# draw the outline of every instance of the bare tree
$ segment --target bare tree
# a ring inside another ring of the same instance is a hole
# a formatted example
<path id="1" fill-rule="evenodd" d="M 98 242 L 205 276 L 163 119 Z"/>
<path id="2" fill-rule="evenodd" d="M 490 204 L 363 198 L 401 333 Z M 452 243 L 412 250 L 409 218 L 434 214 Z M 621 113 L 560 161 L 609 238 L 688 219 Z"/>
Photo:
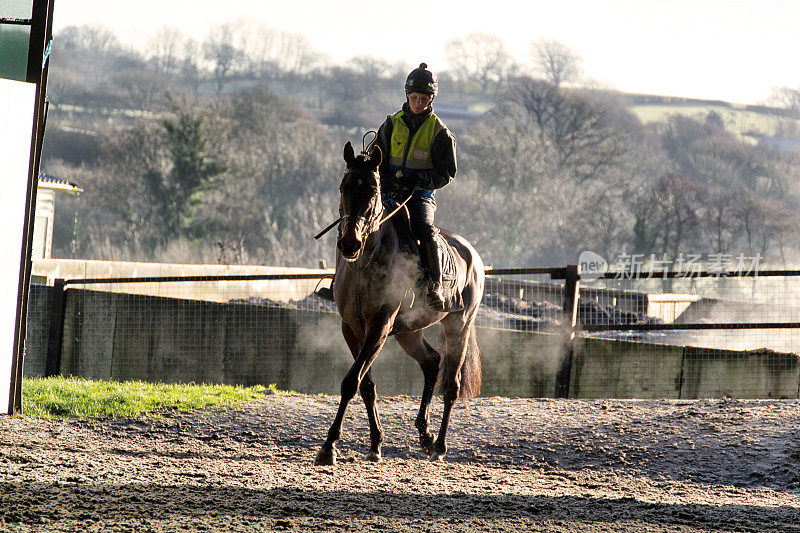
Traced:
<path id="1" fill-rule="evenodd" d="M 370 78 L 376 79 L 389 77 L 392 73 L 393 67 L 390 63 L 382 59 L 367 55 L 361 55 L 353 58 L 349 61 L 357 71 Z"/>
<path id="2" fill-rule="evenodd" d="M 83 48 L 98 54 L 105 54 L 119 51 L 121 48 L 119 41 L 114 33 L 104 26 L 99 24 L 91 24 L 79 26 L 67 26 L 56 35 L 65 48 Z"/>
<path id="3" fill-rule="evenodd" d="M 102 83 L 109 70 L 119 67 L 114 64 L 122 51 L 122 47 L 116 36 L 107 28 L 98 24 L 77 26 L 69 26 L 60 31 L 54 41 L 58 50 L 68 50 L 71 58 L 77 62 L 75 66 L 81 70 L 82 78 L 81 82 L 90 86 L 95 86 Z"/>
<path id="4" fill-rule="evenodd" d="M 196 93 L 200 84 L 200 46 L 196 40 L 190 38 L 185 41 L 183 49 L 183 58 L 180 64 L 180 73 L 184 83 L 190 87 Z"/>
<path id="5" fill-rule="evenodd" d="M 167 85 L 167 83 L 163 76 L 157 75 L 149 71 L 140 72 L 134 71 L 124 72 L 114 78 L 114 83 L 122 95 L 125 105 L 130 109 L 136 111 L 152 111 L 162 103 L 163 98 Z"/>
<path id="6" fill-rule="evenodd" d="M 556 40 L 548 40 L 544 39 L 532 44 L 531 50 L 536 70 L 558 88 L 564 83 L 574 83 L 580 79 L 582 71 L 581 64 L 582 60 L 578 54 L 568 47 Z"/>
<path id="7" fill-rule="evenodd" d="M 171 72 L 177 69 L 178 65 L 178 52 L 180 47 L 184 40 L 182 33 L 176 28 L 163 25 L 149 41 L 149 51 L 153 62 L 157 70 L 167 73 Z"/>
<path id="8" fill-rule="evenodd" d="M 553 151 L 556 156 L 556 164 L 561 168 L 572 167 L 580 181 L 595 177 L 600 170 L 613 164 L 627 149 L 625 139 L 620 130 L 612 122 L 606 105 L 578 92 L 565 92 L 551 82 L 524 78 L 517 81 L 510 91 L 511 100 L 521 112 L 521 118 L 532 121 L 533 130 L 538 136 L 541 145 Z"/>
<path id="9" fill-rule="evenodd" d="M 230 75 L 237 65 L 240 59 L 241 55 L 240 51 L 234 46 L 233 36 L 234 34 L 232 25 L 229 23 L 214 26 L 210 31 L 203 45 L 204 54 L 206 59 L 212 62 L 215 80 L 217 84 L 217 94 L 220 94 Z"/>
<path id="10" fill-rule="evenodd" d="M 368 97 L 370 84 L 368 80 L 375 80 L 352 68 L 335 66 L 330 69 L 330 80 L 327 85 L 327 89 L 333 109 L 334 119 L 337 123 L 353 127 L 367 123 L 363 115 L 365 101 Z"/>
<path id="11" fill-rule="evenodd" d="M 265 25 L 246 19 L 238 19 L 231 24 L 235 30 L 233 44 L 240 52 L 241 66 L 242 72 L 252 77 L 259 77 L 267 74 L 270 62 L 275 60 L 278 34 L 275 30 Z"/>
<path id="12" fill-rule="evenodd" d="M 702 188 L 692 179 L 680 174 L 671 173 L 662 176 L 658 179 L 654 191 L 651 215 L 655 215 L 656 233 L 659 237 L 662 252 L 667 253 L 669 257 L 676 258 L 683 250 L 685 245 L 692 242 L 698 229 L 698 214 L 704 196 Z"/>
<path id="13" fill-rule="evenodd" d="M 735 243 L 742 226 L 736 215 L 740 196 L 738 192 L 729 188 L 719 187 L 712 187 L 706 191 L 705 199 L 699 211 L 699 222 L 702 229 L 712 250 L 717 253 L 725 253 L 730 251 Z"/>
<path id="14" fill-rule="evenodd" d="M 445 52 L 447 60 L 457 73 L 462 82 L 472 79 L 480 81 L 481 94 L 485 95 L 491 82 L 499 82 L 506 76 L 508 68 L 511 62 L 503 42 L 500 38 L 484 33 L 472 33 L 463 38 L 449 41 L 445 46 Z"/>
<path id="15" fill-rule="evenodd" d="M 744 232 L 745 243 L 750 253 L 759 253 L 765 257 L 773 244 L 780 244 L 782 255 L 784 242 L 792 235 L 797 234 L 798 224 L 796 215 L 784 202 L 761 197 L 749 190 L 742 189 L 737 192 L 739 201 L 737 203 L 735 211 Z"/>
<path id="16" fill-rule="evenodd" d="M 774 87 L 771 92 L 770 96 L 767 100 L 769 104 L 790 112 L 795 116 L 800 115 L 800 88 L 792 88 L 784 86 L 782 87 Z"/>
<path id="17" fill-rule="evenodd" d="M 309 74 L 314 68 L 324 62 L 322 55 L 316 51 L 308 40 L 302 35 L 285 32 L 281 32 L 276 39 L 276 45 L 272 57 L 273 61 L 278 65 L 281 72 L 285 74 L 301 76 Z"/>

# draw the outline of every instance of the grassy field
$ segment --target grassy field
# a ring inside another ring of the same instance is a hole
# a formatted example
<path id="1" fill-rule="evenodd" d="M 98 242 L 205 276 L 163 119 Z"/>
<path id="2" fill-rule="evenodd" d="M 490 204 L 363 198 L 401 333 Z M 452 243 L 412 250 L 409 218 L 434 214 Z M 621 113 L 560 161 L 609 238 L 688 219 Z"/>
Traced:
<path id="1" fill-rule="evenodd" d="M 25 416 L 67 419 L 97 419 L 123 417 L 154 416 L 170 411 L 187 412 L 205 408 L 238 405 L 261 397 L 267 393 L 278 393 L 274 386 L 237 387 L 225 385 L 166 384 L 160 383 L 97 381 L 68 377 L 23 379 L 23 412 Z"/>
<path id="2" fill-rule="evenodd" d="M 634 105 L 628 108 L 644 123 L 665 121 L 671 115 L 680 114 L 704 120 L 709 113 L 714 112 L 718 114 L 727 129 L 741 136 L 746 132 L 756 132 L 771 136 L 776 136 L 794 138 L 800 138 L 800 120 L 733 107 L 719 105 L 687 104 L 659 104 L 655 105 Z"/>

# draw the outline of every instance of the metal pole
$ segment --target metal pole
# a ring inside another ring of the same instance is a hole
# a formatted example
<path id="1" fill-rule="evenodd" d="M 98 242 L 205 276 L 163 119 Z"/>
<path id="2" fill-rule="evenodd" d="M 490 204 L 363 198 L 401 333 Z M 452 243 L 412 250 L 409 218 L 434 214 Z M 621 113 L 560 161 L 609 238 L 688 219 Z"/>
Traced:
<path id="1" fill-rule="evenodd" d="M 12 371 L 9 395 L 8 414 L 22 413 L 22 378 L 24 361 L 28 295 L 32 263 L 31 259 L 33 230 L 35 217 L 35 207 L 39 165 L 44 135 L 46 86 L 49 61 L 44 63 L 44 54 L 46 47 L 46 41 L 50 40 L 52 33 L 53 0 L 33 0 L 32 7 L 31 29 L 26 81 L 37 84 L 34 118 L 34 128 L 31 143 L 28 189 L 21 255 L 22 260 L 19 279 L 19 296 L 15 329 L 14 351 L 12 355 Z"/>

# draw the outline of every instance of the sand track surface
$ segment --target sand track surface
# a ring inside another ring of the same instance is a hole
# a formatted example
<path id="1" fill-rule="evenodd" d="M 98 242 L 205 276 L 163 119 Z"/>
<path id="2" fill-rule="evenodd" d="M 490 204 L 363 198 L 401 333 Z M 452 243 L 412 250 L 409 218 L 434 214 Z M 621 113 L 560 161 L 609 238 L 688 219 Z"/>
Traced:
<path id="1" fill-rule="evenodd" d="M 393 531 L 424 532 L 711 531 L 800 532 L 800 401 L 715 400 L 679 401 L 639 400 L 547 400 L 492 397 L 460 402 L 454 411 L 446 461 L 431 464 L 419 450 L 413 425 L 419 398 L 405 397 L 380 398 L 379 407 L 385 432 L 382 463 L 367 463 L 368 431 L 363 404 L 357 399 L 348 412 L 336 467 L 315 467 L 311 464 L 336 410 L 338 397 L 271 395 L 240 408 L 163 416 L 159 419 L 58 422 L 21 417 L 0 417 L 0 531 L 88 532 L 93 531 Z M 433 425 L 437 428 L 442 405 L 437 397 L 433 407 Z"/>

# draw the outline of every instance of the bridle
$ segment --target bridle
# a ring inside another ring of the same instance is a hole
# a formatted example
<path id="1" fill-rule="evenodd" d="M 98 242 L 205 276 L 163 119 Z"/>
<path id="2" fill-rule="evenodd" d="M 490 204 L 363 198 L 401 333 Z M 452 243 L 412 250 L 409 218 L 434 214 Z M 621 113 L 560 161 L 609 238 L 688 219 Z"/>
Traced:
<path id="1" fill-rule="evenodd" d="M 349 263 L 355 263 L 359 261 L 366 247 L 366 242 L 370 234 L 374 233 L 388 217 L 382 217 L 384 211 L 379 186 L 377 193 L 373 195 L 366 209 L 360 214 L 356 215 L 346 214 L 342 214 L 338 222 L 341 225 L 350 222 L 355 224 L 358 239 L 363 243 L 354 257 L 344 259 Z M 378 171 L 372 171 L 367 179 L 374 178 L 379 185 L 380 181 Z M 346 177 L 353 170 L 347 170 L 344 176 Z M 359 228 L 359 222 L 361 222 L 360 231 Z"/>
<path id="2" fill-rule="evenodd" d="M 391 212 L 376 223 L 374 219 L 383 212 L 382 202 L 380 202 L 380 210 L 375 209 L 374 204 L 375 200 L 373 198 L 372 213 L 373 217 L 370 217 L 369 224 L 364 223 L 364 227 L 370 228 L 363 237 L 364 242 L 367 236 L 378 229 L 380 225 L 387 221 L 406 205 L 412 197 L 412 193 Z M 362 138 L 362 148 L 361 155 L 368 156 L 367 148 L 374 145 L 377 135 L 377 131 L 367 131 Z M 332 222 L 317 234 L 314 237 L 315 241 L 319 239 L 329 231 L 346 220 L 353 218 L 349 215 L 341 215 L 341 205 L 340 208 L 340 217 Z M 370 133 L 374 134 L 374 138 L 370 143 L 366 143 L 366 138 Z M 377 177 L 377 183 L 380 184 L 380 179 L 378 171 L 372 171 L 373 177 Z M 360 215 L 355 217 L 356 221 L 363 220 L 367 221 L 366 215 Z M 353 170 L 347 169 L 343 177 L 343 181 L 345 176 Z M 381 199 L 380 190 L 376 197 Z M 342 188 L 340 187 L 340 193 Z"/>

